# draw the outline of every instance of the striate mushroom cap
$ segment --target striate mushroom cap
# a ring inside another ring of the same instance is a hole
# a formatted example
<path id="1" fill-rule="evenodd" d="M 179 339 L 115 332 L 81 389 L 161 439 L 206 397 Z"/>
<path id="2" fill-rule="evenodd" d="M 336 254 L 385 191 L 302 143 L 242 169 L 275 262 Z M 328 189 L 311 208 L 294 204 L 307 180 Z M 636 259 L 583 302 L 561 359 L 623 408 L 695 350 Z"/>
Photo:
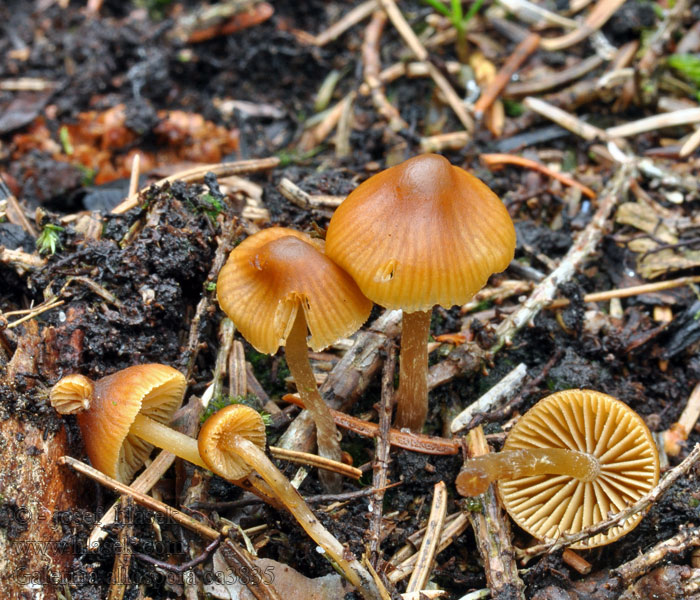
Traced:
<path id="1" fill-rule="evenodd" d="M 513 258 L 516 238 L 513 224 L 503 203 L 484 183 L 439 155 L 425 154 L 410 159 L 373 176 L 356 188 L 336 210 L 330 222 L 326 238 L 326 254 L 350 274 L 367 297 L 384 307 L 412 312 L 428 310 L 437 304 L 448 307 L 466 302 L 485 285 L 490 275 L 505 269 Z"/>
<path id="2" fill-rule="evenodd" d="M 73 374 L 65 376 L 61 379 L 51 388 L 50 395 L 50 402 L 56 411 L 60 414 L 76 414 L 87 410 L 90 406 L 94 390 L 94 383 L 88 378 L 79 374 Z"/>
<path id="3" fill-rule="evenodd" d="M 593 455 L 599 460 L 600 474 L 592 481 L 584 482 L 565 475 L 539 475 L 499 481 L 499 489 L 506 509 L 517 524 L 538 539 L 554 538 L 563 533 L 572 534 L 603 520 L 611 513 L 619 512 L 635 502 L 655 486 L 659 478 L 659 457 L 653 438 L 642 418 L 621 401 L 600 392 L 589 390 L 568 390 L 553 394 L 541 400 L 526 413 L 509 433 L 503 450 L 538 448 L 563 448 Z M 635 527 L 644 515 L 639 513 L 604 532 L 570 546 L 574 548 L 586 549 L 611 543 Z"/>
<path id="4" fill-rule="evenodd" d="M 173 414 L 181 405 L 186 387 L 185 377 L 174 368 L 160 364 L 143 364 L 129 367 L 95 382 L 90 410 L 79 413 L 77 417 L 88 455 L 94 467 L 122 482 L 130 482 L 135 472 L 140 468 L 153 449 L 152 445 L 129 433 L 130 428 L 139 413 L 165 424 L 169 422 Z"/>
<path id="5" fill-rule="evenodd" d="M 235 454 L 226 451 L 227 440 L 234 436 L 241 436 L 254 444 L 263 451 L 266 443 L 265 425 L 260 415 L 253 409 L 247 406 L 239 404 L 233 404 L 223 408 L 207 419 L 201 429 L 198 439 L 198 445 L 200 456 L 207 466 L 215 473 L 226 479 L 233 480 L 239 480 L 249 475 L 252 469 L 244 460 Z"/>
<path id="6" fill-rule="evenodd" d="M 287 228 L 273 227 L 250 236 L 232 251 L 218 278 L 217 293 L 220 306 L 232 320 L 241 333 L 259 352 L 274 354 L 280 345 L 284 345 L 300 307 L 303 311 L 310 334 L 308 345 L 315 350 L 319 350 L 356 331 L 369 316 L 372 304 L 361 292 L 350 276 L 323 254 L 322 244 L 302 233 Z"/>

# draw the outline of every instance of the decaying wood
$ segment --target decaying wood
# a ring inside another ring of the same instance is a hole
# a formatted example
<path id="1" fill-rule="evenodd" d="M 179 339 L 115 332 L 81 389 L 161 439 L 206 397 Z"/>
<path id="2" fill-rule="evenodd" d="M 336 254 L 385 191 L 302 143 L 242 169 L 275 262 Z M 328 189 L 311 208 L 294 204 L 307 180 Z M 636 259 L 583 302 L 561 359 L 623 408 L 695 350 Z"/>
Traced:
<path id="1" fill-rule="evenodd" d="M 468 501 L 463 507 L 475 533 L 478 549 L 484 563 L 487 583 L 493 598 L 516 599 L 524 600 L 524 584 L 518 574 L 509 526 L 495 492 L 495 486 L 491 485 L 485 493 Z M 470 457 L 488 454 L 489 448 L 480 425 L 469 433 L 468 444 Z"/>
<path id="2" fill-rule="evenodd" d="M 0 471 L 0 515 L 3 525 L 0 529 L 0 573 L 4 573 L 2 589 L 6 598 L 21 598 L 28 592 L 33 581 L 40 585 L 46 594 L 45 598 L 55 598 L 55 588 L 50 585 L 53 577 L 60 581 L 69 581 L 73 556 L 58 546 L 63 534 L 60 520 L 54 520 L 52 515 L 79 507 L 84 496 L 83 483 L 71 473 L 66 473 L 58 466 L 58 460 L 69 448 L 66 428 L 61 426 L 52 434 L 49 422 L 54 415 L 31 419 L 30 412 L 19 409 L 15 414 L 4 414 L 0 422 L 0 463 L 3 467 Z M 39 379 L 38 362 L 42 341 L 35 321 L 28 321 L 9 364 L 0 364 L 0 383 L 18 400 L 23 394 L 37 394 L 36 383 Z"/>

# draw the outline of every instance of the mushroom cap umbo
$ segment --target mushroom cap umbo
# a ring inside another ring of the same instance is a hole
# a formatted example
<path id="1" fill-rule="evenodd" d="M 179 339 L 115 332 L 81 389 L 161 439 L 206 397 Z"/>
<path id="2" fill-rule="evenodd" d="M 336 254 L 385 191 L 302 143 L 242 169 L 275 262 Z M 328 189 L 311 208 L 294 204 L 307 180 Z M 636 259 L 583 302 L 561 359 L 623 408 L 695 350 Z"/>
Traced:
<path id="1" fill-rule="evenodd" d="M 130 428 L 137 414 L 142 414 L 164 424 L 168 424 L 173 414 L 181 405 L 186 387 L 185 377 L 174 368 L 160 364 L 143 364 L 129 367 L 99 380 L 95 383 L 90 409 L 77 415 L 87 453 L 93 466 L 109 476 L 126 483 L 130 482 L 134 474 L 143 464 L 153 449 L 152 445 L 129 433 Z"/>
<path id="2" fill-rule="evenodd" d="M 504 204 L 484 183 L 439 155 L 425 154 L 410 159 L 373 176 L 356 188 L 335 211 L 327 231 L 326 254 L 350 274 L 367 297 L 384 307 L 412 312 L 429 310 L 436 304 L 448 307 L 466 302 L 485 285 L 490 275 L 505 269 L 513 258 L 515 246 L 515 230 Z"/>
<path id="3" fill-rule="evenodd" d="M 238 480 L 248 476 L 253 469 L 241 457 L 234 453 L 227 451 L 227 445 L 233 436 L 241 436 L 254 444 L 263 451 L 266 443 L 265 425 L 259 413 L 250 407 L 239 404 L 233 404 L 223 408 L 207 419 L 200 431 L 198 438 L 198 447 L 200 455 L 205 464 L 216 474 L 230 480 Z"/>
<path id="4" fill-rule="evenodd" d="M 600 472 L 594 481 L 584 482 L 567 475 L 539 475 L 499 481 L 499 490 L 506 509 L 518 525 L 540 540 L 578 532 L 605 519 L 611 513 L 619 512 L 635 502 L 655 486 L 659 478 L 659 457 L 653 438 L 642 418 L 621 401 L 600 392 L 589 390 L 569 390 L 553 394 L 541 400 L 526 413 L 509 433 L 503 450 L 530 448 L 563 448 L 594 455 L 599 460 Z M 572 548 L 584 549 L 604 545 L 614 541 L 634 528 L 642 518 L 642 513 L 637 513 L 609 530 L 573 544 Z"/>
<path id="5" fill-rule="evenodd" d="M 310 334 L 308 345 L 315 350 L 319 350 L 356 331 L 369 316 L 372 304 L 361 292 L 350 276 L 323 254 L 322 243 L 302 233 L 287 228 L 273 227 L 250 236 L 232 251 L 218 278 L 217 295 L 220 306 L 232 320 L 240 332 L 259 352 L 274 354 L 280 345 L 284 345 L 300 307 L 303 311 Z"/>

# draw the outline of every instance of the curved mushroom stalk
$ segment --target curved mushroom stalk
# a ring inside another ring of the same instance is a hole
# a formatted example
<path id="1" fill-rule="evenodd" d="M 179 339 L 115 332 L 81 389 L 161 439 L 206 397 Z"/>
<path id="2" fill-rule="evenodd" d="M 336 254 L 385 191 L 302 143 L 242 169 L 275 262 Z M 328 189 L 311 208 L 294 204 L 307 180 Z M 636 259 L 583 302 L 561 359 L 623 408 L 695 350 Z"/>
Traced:
<path id="1" fill-rule="evenodd" d="M 341 462 L 341 451 L 338 431 L 335 422 L 328 406 L 320 395 L 312 369 L 309 361 L 306 338 L 307 332 L 307 325 L 303 310 L 297 308 L 297 313 L 287 339 L 285 349 L 285 355 L 290 372 L 296 384 L 298 392 L 303 401 L 306 408 L 312 415 L 317 431 L 317 443 L 319 455 L 337 462 Z M 319 471 L 319 478 L 326 489 L 340 489 L 340 478 L 338 474 L 325 471 Z"/>
<path id="2" fill-rule="evenodd" d="M 490 484 L 498 480 L 538 475 L 567 475 L 580 481 L 587 482 L 595 480 L 600 473 L 600 463 L 596 457 L 586 453 L 559 448 L 532 448 L 507 451 L 476 457 L 467 461 L 458 476 L 456 482 L 458 492 L 464 496 L 474 496 L 484 493 Z"/>
<path id="3" fill-rule="evenodd" d="M 320 523 L 304 500 L 283 474 L 272 463 L 263 451 L 265 427 L 259 414 L 249 407 L 242 405 L 231 405 L 220 410 L 206 421 L 200 432 L 199 441 L 199 450 L 202 457 L 212 471 L 225 478 L 237 477 L 242 472 L 249 473 L 254 470 L 267 484 L 312 539 L 323 548 L 327 555 L 344 575 L 360 592 L 365 599 L 379 600 L 380 595 L 375 583 L 369 573 L 325 527 Z M 260 434 L 264 438 L 260 444 Z"/>

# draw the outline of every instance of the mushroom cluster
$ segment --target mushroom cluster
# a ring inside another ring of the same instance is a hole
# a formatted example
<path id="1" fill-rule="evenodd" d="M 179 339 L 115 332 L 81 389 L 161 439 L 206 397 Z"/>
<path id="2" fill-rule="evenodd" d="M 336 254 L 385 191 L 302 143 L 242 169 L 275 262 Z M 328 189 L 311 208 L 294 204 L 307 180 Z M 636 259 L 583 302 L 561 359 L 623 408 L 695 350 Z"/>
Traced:
<path id="1" fill-rule="evenodd" d="M 186 387 L 185 377 L 174 368 L 160 364 L 143 364 L 132 366 L 102 378 L 95 382 L 80 374 L 69 375 L 56 382 L 50 393 L 51 404 L 60 414 L 76 414 L 88 456 L 94 467 L 123 483 L 129 483 L 155 447 L 162 448 L 194 464 L 206 468 L 197 450 L 195 440 L 167 426 L 174 413 L 182 403 Z"/>

